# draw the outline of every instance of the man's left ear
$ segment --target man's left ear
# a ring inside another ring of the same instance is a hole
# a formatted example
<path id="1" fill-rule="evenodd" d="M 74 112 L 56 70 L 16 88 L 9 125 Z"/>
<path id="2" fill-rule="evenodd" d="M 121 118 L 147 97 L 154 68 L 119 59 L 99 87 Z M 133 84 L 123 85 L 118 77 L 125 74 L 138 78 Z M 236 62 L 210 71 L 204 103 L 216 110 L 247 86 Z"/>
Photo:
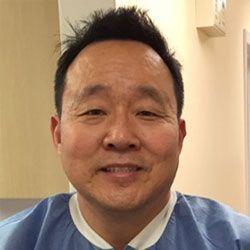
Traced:
<path id="1" fill-rule="evenodd" d="M 179 148 L 181 153 L 181 151 L 184 139 L 186 135 L 186 127 L 185 120 L 181 119 L 179 119 Z"/>
<path id="2" fill-rule="evenodd" d="M 53 142 L 54 145 L 56 149 L 59 154 L 61 153 L 61 136 L 60 121 L 59 117 L 56 115 L 52 115 L 51 118 L 51 123 L 50 125 L 51 131 Z"/>

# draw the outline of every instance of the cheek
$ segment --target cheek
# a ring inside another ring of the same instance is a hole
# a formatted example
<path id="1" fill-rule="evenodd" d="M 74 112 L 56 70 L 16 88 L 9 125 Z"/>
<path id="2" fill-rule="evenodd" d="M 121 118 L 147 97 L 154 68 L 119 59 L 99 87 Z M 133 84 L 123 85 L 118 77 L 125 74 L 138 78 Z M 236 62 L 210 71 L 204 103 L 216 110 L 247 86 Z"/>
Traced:
<path id="1" fill-rule="evenodd" d="M 148 183 L 152 185 L 162 191 L 162 188 L 168 191 L 171 186 L 175 176 L 177 169 L 179 156 L 178 137 L 178 132 L 174 129 L 158 129 L 154 132 L 152 132 L 150 136 L 145 137 L 145 143 L 148 153 L 149 151 L 151 156 L 150 160 L 152 165 L 152 170 L 150 174 Z"/>
<path id="2" fill-rule="evenodd" d="M 83 159 L 86 157 L 91 156 L 98 146 L 100 144 L 98 138 L 97 133 L 92 132 L 94 133 L 88 131 L 80 126 L 76 126 L 71 129 L 64 130 L 62 133 L 62 137 L 61 141 L 63 154 L 64 154 L 75 159 Z"/>
<path id="3" fill-rule="evenodd" d="M 159 159 L 169 158 L 170 156 L 175 158 L 179 154 L 178 145 L 178 132 L 176 129 L 172 128 L 172 129 L 171 129 L 160 128 L 156 129 L 150 133 L 144 133 L 143 139 L 145 146 L 151 152 L 159 157 Z"/>
<path id="4" fill-rule="evenodd" d="M 94 174 L 96 162 L 95 164 L 95 157 L 94 157 L 97 153 L 99 145 L 97 137 L 95 133 L 86 132 L 81 126 L 75 126 L 69 129 L 62 130 L 61 139 L 61 158 L 64 170 L 70 181 L 76 188 L 79 188 L 83 182 L 87 185 L 87 184 L 91 183 L 92 177 Z"/>

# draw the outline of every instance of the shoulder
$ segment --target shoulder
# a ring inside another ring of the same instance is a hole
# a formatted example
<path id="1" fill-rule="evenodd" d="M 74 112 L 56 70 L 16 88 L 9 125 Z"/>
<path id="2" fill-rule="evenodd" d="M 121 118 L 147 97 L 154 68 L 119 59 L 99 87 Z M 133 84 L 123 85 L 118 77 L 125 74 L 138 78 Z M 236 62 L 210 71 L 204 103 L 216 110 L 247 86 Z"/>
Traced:
<path id="1" fill-rule="evenodd" d="M 250 248 L 250 217 L 239 213 L 228 206 L 219 202 L 210 199 L 187 195 L 183 195 L 177 192 L 177 201 L 175 209 L 176 217 L 180 218 L 184 222 L 182 223 L 192 224 L 196 227 L 209 239 L 215 239 L 220 240 L 220 237 L 225 238 L 225 234 L 230 239 L 234 239 L 234 241 L 240 242 L 246 244 Z"/>
<path id="2" fill-rule="evenodd" d="M 29 220 L 34 217 L 37 219 L 41 220 L 42 219 L 53 211 L 55 207 L 57 211 L 60 207 L 60 210 L 64 210 L 67 206 L 70 196 L 69 194 L 57 194 L 59 195 L 52 196 L 42 200 L 33 207 L 22 211 L 0 222 L 0 229 L 7 226 L 12 224 L 21 223 L 22 221 Z"/>
<path id="3" fill-rule="evenodd" d="M 15 215 L 0 222 L 0 247 L 6 246 L 2 249 L 17 249 L 15 245 L 21 242 L 26 242 L 26 244 L 30 246 L 34 245 L 34 241 L 41 235 L 41 231 L 48 231 L 52 224 L 58 224 L 58 221 L 63 218 L 66 220 L 62 220 L 66 223 L 69 221 L 70 215 L 68 206 L 68 202 L 71 196 L 70 194 L 60 194 L 48 198 L 41 201 L 33 207 L 20 212 Z"/>
<path id="4" fill-rule="evenodd" d="M 180 193 L 177 193 L 177 202 L 176 204 L 178 208 L 179 206 L 180 212 L 183 208 L 183 212 L 185 213 L 184 211 L 191 211 L 192 209 L 192 212 L 204 215 L 210 216 L 217 217 L 221 218 L 222 214 L 224 219 L 228 219 L 228 220 L 236 218 L 242 218 L 246 220 L 246 223 L 250 223 L 250 217 L 247 216 L 239 213 L 229 206 L 217 201 L 207 198 L 195 196 L 188 195 L 184 195 Z"/>

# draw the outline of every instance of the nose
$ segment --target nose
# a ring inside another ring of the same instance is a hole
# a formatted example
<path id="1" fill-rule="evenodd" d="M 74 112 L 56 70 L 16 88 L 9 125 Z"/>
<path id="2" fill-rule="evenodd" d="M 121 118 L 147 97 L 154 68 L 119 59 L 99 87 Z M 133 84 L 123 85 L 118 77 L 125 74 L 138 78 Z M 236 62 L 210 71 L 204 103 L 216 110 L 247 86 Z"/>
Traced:
<path id="1" fill-rule="evenodd" d="M 113 120 L 111 125 L 108 129 L 108 130 L 103 141 L 104 146 L 106 150 L 125 151 L 129 151 L 138 150 L 140 147 L 140 141 L 136 133 L 135 125 L 127 119 L 123 117 L 120 116 Z"/>

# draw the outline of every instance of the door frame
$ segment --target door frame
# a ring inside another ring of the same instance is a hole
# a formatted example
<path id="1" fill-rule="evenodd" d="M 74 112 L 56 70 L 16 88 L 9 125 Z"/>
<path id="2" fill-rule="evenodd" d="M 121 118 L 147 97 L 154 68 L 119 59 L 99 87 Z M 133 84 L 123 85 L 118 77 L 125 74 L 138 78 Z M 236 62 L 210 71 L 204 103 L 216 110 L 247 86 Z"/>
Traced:
<path id="1" fill-rule="evenodd" d="M 247 212 L 249 216 L 250 214 L 250 32 L 244 28 L 243 33 L 243 49 L 244 71 L 244 96 L 245 124 L 245 157 L 246 177 L 246 198 Z"/>

